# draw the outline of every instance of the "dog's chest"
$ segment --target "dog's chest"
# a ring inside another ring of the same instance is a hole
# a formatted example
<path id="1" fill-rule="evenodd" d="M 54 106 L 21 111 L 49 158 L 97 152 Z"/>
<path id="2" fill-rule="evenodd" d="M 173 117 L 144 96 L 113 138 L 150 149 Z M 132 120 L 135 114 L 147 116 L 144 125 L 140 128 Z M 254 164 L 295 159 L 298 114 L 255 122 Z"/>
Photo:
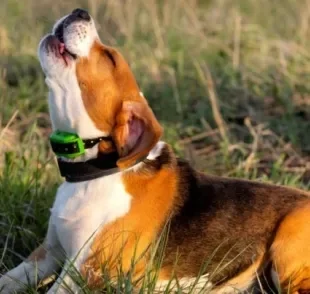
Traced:
<path id="1" fill-rule="evenodd" d="M 89 246 L 93 238 L 100 229 L 105 225 L 126 214 L 130 210 L 131 196 L 125 191 L 120 173 L 95 180 L 77 183 L 70 183 L 66 182 L 61 185 L 57 193 L 55 202 L 51 211 L 51 220 L 53 224 L 59 240 L 66 254 L 71 256 L 77 254 L 81 249 Z"/>

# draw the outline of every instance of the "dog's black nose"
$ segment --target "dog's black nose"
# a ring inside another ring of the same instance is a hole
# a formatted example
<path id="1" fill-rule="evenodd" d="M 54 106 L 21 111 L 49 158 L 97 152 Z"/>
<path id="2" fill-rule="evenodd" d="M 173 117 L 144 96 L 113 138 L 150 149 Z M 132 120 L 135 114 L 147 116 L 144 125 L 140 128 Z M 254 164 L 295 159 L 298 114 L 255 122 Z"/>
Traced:
<path id="1" fill-rule="evenodd" d="M 73 15 L 77 16 L 77 17 L 82 19 L 88 21 L 90 20 L 90 16 L 88 12 L 85 10 L 78 8 L 76 10 L 75 8 L 72 12 Z"/>

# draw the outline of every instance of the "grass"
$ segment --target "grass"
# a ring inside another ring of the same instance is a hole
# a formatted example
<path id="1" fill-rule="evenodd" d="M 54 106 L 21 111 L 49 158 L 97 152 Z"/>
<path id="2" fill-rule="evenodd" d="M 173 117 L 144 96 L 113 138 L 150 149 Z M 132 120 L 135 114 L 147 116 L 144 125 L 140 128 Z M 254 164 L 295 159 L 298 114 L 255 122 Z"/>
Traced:
<path id="1" fill-rule="evenodd" d="M 47 142 L 50 126 L 47 110 L 46 87 L 36 56 L 37 45 L 42 35 L 48 32 L 55 19 L 77 7 L 87 7 L 96 20 L 102 40 L 107 44 L 118 47 L 128 60 L 144 93 L 165 129 L 165 140 L 170 143 L 178 154 L 187 158 L 198 168 L 209 173 L 254 179 L 309 189 L 310 185 L 310 52 L 310 5 L 308 0 L 282 0 L 280 6 L 276 1 L 264 0 L 194 0 L 144 1 L 100 0 L 34 1 L 3 0 L 0 4 L 0 202 L 0 240 L 1 272 L 19 263 L 44 238 L 49 212 L 56 189 L 61 180 Z"/>

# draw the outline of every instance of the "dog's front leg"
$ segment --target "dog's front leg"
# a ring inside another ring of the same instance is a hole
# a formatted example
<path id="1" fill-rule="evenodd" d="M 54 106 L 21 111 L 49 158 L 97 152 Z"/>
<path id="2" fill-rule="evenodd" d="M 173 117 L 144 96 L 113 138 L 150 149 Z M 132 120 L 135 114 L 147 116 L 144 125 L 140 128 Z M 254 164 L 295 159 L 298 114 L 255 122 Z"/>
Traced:
<path id="1" fill-rule="evenodd" d="M 47 277 L 51 275 L 60 267 L 63 257 L 63 253 L 60 244 L 59 244 L 54 226 L 50 222 L 46 238 L 43 244 L 39 247 L 23 262 L 15 268 L 11 270 L 4 275 L 0 279 L 0 292 L 7 294 L 16 292 L 24 289 L 28 286 L 34 286 L 36 282 Z"/>
<path id="2" fill-rule="evenodd" d="M 67 259 L 64 266 L 62 271 L 58 278 L 54 284 L 50 289 L 47 294 L 57 294 L 80 293 L 81 289 L 76 282 L 80 281 L 81 279 L 79 272 L 79 267 L 78 262 L 77 260 L 73 261 Z"/>

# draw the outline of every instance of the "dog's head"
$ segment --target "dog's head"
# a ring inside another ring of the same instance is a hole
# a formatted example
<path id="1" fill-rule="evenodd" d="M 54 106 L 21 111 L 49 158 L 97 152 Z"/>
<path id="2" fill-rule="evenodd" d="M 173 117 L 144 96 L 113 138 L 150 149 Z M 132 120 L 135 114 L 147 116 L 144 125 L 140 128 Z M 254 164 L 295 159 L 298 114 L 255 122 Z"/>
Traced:
<path id="1" fill-rule="evenodd" d="M 39 47 L 39 58 L 50 90 L 49 105 L 53 127 L 62 131 L 68 131 L 75 132 L 85 139 L 101 135 L 112 136 L 120 158 L 118 165 L 125 168 L 149 152 L 160 138 L 162 130 L 147 102 L 141 93 L 132 72 L 122 55 L 115 49 L 101 43 L 93 20 L 86 10 L 75 9 L 72 13 L 60 19 L 54 26 L 52 32 L 41 40 Z M 98 149 L 102 152 L 110 152 L 111 147 L 102 142 Z"/>

